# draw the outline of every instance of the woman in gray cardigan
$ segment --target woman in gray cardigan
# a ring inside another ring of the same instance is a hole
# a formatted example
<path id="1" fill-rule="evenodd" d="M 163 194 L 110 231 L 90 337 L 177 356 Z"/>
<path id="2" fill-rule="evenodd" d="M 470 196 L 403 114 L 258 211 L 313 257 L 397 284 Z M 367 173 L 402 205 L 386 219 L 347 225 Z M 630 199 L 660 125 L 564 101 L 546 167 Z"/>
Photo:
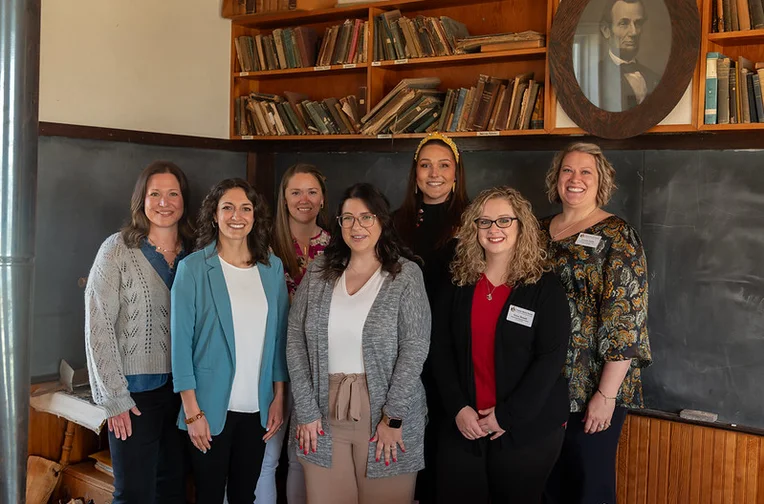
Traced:
<path id="1" fill-rule="evenodd" d="M 425 395 L 420 376 L 429 345 L 431 316 L 420 268 L 410 260 L 414 256 L 400 242 L 394 229 L 387 199 L 371 184 L 355 184 L 342 197 L 331 241 L 323 256 L 312 263 L 298 289 L 290 312 L 287 343 L 287 360 L 295 403 L 293 425 L 298 425 L 291 439 L 305 470 L 306 487 L 310 503 L 407 504 L 412 502 L 417 471 L 424 467 L 423 446 L 426 411 Z"/>

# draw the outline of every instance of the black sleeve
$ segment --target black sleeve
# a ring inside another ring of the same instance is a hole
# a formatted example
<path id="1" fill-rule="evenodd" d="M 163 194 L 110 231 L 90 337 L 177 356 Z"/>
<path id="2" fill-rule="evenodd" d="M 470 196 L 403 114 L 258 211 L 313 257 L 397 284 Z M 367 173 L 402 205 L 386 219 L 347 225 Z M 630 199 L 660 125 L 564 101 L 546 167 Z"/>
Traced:
<path id="1" fill-rule="evenodd" d="M 455 344 L 453 317 L 453 302 L 458 288 L 449 283 L 444 284 L 435 298 L 432 317 L 431 352 L 432 370 L 440 399 L 448 418 L 453 419 L 463 407 L 470 405 L 459 383 L 458 353 Z"/>
<path id="2" fill-rule="evenodd" d="M 542 282 L 539 304 L 536 310 L 537 323 L 534 341 L 534 358 L 516 389 L 506 400 L 496 405 L 495 414 L 498 424 L 507 431 L 512 425 L 529 422 L 539 415 L 546 403 L 554 385 L 560 377 L 566 358 L 570 333 L 570 314 L 567 296 L 561 283 L 554 275 L 547 273 L 538 281 Z"/>

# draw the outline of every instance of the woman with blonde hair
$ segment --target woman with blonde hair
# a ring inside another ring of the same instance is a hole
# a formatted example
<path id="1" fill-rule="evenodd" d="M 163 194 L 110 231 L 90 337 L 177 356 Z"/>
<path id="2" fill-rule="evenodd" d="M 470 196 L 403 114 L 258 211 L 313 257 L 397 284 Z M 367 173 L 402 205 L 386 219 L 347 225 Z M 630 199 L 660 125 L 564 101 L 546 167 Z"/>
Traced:
<path id="1" fill-rule="evenodd" d="M 529 203 L 514 188 L 498 187 L 482 191 L 464 213 L 459 231 L 451 285 L 440 296 L 433 311 L 432 355 L 434 372 L 442 405 L 450 421 L 442 423 L 438 440 L 437 503 L 539 502 L 548 476 L 559 454 L 568 413 L 567 385 L 561 373 L 570 332 L 570 320 L 565 292 L 556 276 L 548 270 L 543 239 Z"/>
<path id="2" fill-rule="evenodd" d="M 546 503 L 615 503 L 615 460 L 617 447 L 627 408 L 643 408 L 641 369 L 652 363 L 646 323 L 648 294 L 646 260 L 639 235 L 627 222 L 603 209 L 615 189 L 615 171 L 598 146 L 590 143 L 574 143 L 556 155 L 546 177 L 547 192 L 550 202 L 562 203 L 562 212 L 541 222 L 549 238 L 549 251 L 554 271 L 560 276 L 568 296 L 572 321 L 572 329 L 564 372 L 570 383 L 570 418 L 561 455 L 547 485 Z"/>

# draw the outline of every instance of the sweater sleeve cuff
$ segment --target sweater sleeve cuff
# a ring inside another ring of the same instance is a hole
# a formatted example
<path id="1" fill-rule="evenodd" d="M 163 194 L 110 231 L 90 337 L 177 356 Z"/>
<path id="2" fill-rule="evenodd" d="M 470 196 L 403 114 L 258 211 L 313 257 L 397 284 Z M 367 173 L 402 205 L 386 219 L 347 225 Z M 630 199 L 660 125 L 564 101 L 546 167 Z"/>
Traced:
<path id="1" fill-rule="evenodd" d="M 186 390 L 196 390 L 196 381 L 194 375 L 181 376 L 173 375 L 173 387 L 175 393 L 179 393 Z"/>
<path id="2" fill-rule="evenodd" d="M 126 395 L 115 397 L 100 405 L 106 410 L 107 417 L 112 417 L 128 411 L 136 405 L 130 394 L 128 392 Z"/>

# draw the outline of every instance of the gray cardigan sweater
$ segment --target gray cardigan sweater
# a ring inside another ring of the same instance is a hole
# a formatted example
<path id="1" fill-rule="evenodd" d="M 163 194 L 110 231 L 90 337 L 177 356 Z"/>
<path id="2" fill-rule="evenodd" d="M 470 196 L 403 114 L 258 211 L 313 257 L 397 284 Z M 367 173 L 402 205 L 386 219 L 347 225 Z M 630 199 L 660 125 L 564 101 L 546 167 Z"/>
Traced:
<path id="1" fill-rule="evenodd" d="M 398 461 L 385 467 L 384 461 L 375 462 L 376 443 L 369 443 L 366 477 L 377 478 L 415 472 L 424 467 L 423 444 L 427 410 L 424 390 L 420 377 L 424 361 L 428 354 L 431 326 L 431 314 L 421 272 L 416 263 L 400 258 L 402 269 L 395 277 L 387 276 L 367 316 L 362 335 L 362 350 L 371 407 L 371 430 L 372 434 L 383 415 L 403 419 L 402 434 L 406 452 L 398 451 Z M 306 455 L 298 450 L 299 456 L 322 467 L 331 467 L 332 451 L 332 436 L 329 420 L 328 327 L 329 313 L 335 282 L 324 280 L 320 270 L 324 263 L 323 257 L 318 257 L 309 267 L 296 293 L 289 315 L 287 343 L 287 361 L 295 404 L 292 424 L 291 449 L 295 449 L 295 426 L 321 419 L 325 435 L 319 438 L 317 452 Z"/>

